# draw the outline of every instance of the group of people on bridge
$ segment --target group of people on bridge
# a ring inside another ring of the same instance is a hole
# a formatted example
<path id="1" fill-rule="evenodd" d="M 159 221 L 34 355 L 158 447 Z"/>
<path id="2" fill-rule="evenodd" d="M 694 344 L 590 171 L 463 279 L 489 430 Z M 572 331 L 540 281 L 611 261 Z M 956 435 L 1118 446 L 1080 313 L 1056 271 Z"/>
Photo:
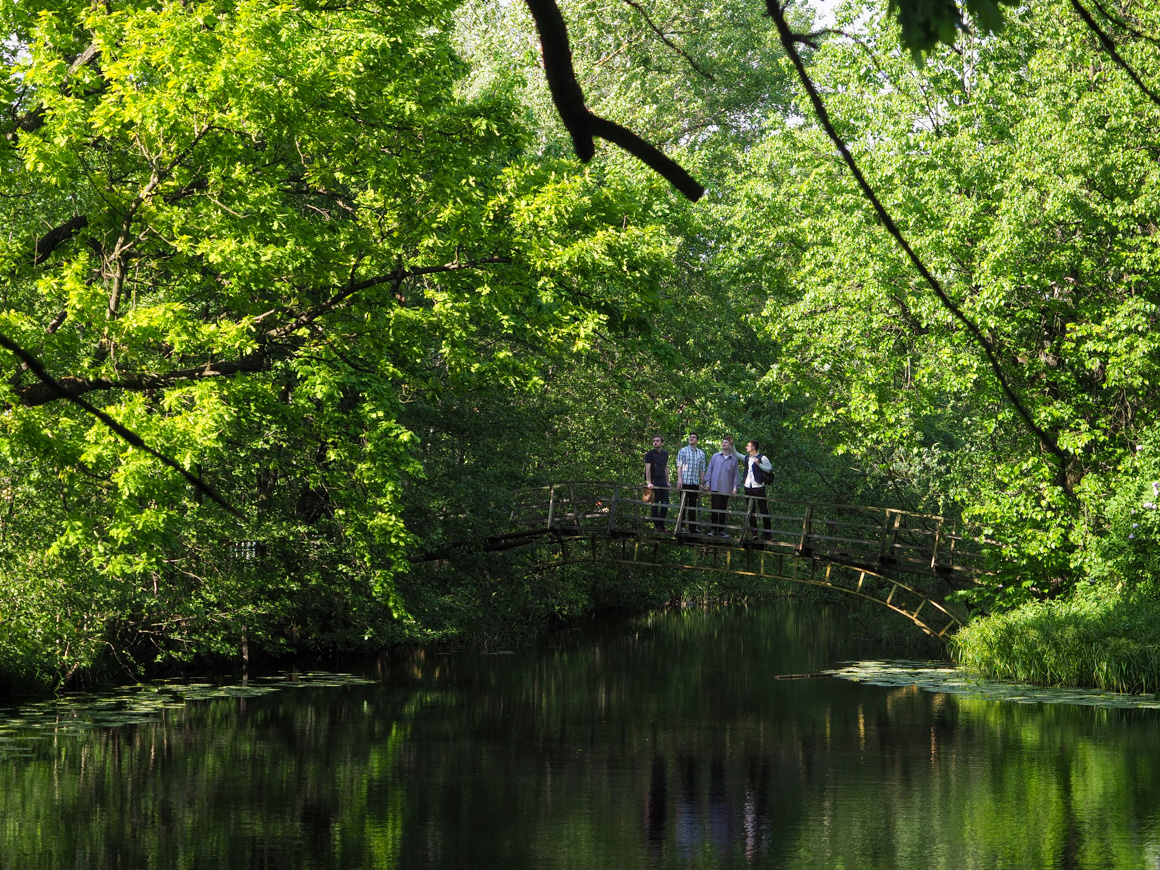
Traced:
<path id="1" fill-rule="evenodd" d="M 732 436 L 724 434 L 719 451 L 708 458 L 698 444 L 698 433 L 689 433 L 686 445 L 677 452 L 675 481 L 669 478 L 669 454 L 664 448 L 664 438 L 659 435 L 653 437 L 651 450 L 644 454 L 645 482 L 652 506 L 651 515 L 656 530 L 663 533 L 671 501 L 669 492 L 679 492 L 684 508 L 674 532 L 680 534 L 682 521 L 688 533 L 729 538 L 726 519 L 729 499 L 743 493 L 749 503 L 747 511 L 751 527 L 756 533 L 758 515 L 762 516 L 765 541 L 771 538 L 771 523 L 765 488 L 772 479 L 771 462 L 760 452 L 757 440 L 748 441 L 745 455 L 736 451 Z M 706 528 L 698 523 L 699 499 L 702 492 L 710 495 L 710 518 Z"/>

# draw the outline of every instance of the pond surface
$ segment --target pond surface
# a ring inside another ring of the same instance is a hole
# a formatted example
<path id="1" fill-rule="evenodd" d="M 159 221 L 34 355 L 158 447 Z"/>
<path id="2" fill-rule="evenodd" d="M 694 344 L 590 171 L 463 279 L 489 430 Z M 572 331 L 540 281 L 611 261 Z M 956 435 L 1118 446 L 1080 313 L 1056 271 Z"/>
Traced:
<path id="1" fill-rule="evenodd" d="M 1160 710 L 1016 702 L 825 678 L 777 679 L 883 655 L 851 639 L 861 628 L 842 614 L 788 602 L 743 609 L 674 611 L 632 619 L 602 620 L 510 654 L 429 653 L 375 663 L 357 680 L 306 678 L 292 686 L 270 680 L 223 692 L 204 687 L 156 686 L 78 706 L 48 705 L 0 712 L 0 869 L 17 868 L 650 868 L 1135 868 L 1160 867 Z"/>

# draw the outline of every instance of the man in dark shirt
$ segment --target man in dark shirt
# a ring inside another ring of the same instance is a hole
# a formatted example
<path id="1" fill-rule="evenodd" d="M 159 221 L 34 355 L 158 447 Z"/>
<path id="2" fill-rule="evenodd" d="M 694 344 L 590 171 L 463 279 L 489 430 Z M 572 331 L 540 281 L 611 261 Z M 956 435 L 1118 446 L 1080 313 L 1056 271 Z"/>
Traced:
<path id="1" fill-rule="evenodd" d="M 669 478 L 667 465 L 669 454 L 663 448 L 663 438 L 658 435 L 653 438 L 652 449 L 644 455 L 646 487 L 653 493 L 651 514 L 656 531 L 664 531 L 664 521 L 667 515 L 670 502 L 669 495 Z"/>

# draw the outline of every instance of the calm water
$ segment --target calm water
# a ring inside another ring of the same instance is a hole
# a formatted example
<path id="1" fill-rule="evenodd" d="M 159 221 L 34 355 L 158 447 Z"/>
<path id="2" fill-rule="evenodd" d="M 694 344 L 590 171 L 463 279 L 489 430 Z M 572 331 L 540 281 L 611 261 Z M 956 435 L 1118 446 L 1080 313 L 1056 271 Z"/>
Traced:
<path id="1" fill-rule="evenodd" d="M 154 722 L 37 732 L 0 757 L 0 868 L 665 868 L 1160 868 L 1160 713 L 1150 711 L 1001 703 L 822 679 L 774 680 L 775 675 L 810 673 L 877 652 L 846 639 L 860 630 L 841 615 L 784 603 L 743 610 L 689 611 L 595 623 L 509 655 L 433 654 L 377 665 L 373 685 L 289 689 L 258 697 L 192 701 L 156 713 Z"/>

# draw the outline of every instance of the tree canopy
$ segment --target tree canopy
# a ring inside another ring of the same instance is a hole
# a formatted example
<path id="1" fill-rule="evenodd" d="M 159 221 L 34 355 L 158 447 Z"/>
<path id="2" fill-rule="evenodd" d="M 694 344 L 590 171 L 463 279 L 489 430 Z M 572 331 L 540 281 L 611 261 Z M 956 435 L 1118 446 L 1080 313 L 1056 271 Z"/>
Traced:
<path id="1" fill-rule="evenodd" d="M 990 604 L 1059 592 L 1082 580 L 1142 581 L 1157 540 L 1147 522 L 1158 443 L 1155 249 L 1157 128 L 1155 10 L 1132 0 L 1112 5 L 1053 0 L 1018 9 L 994 3 L 847 3 L 819 30 L 808 7 L 715 0 L 696 8 L 658 0 L 520 4 L 373 2 L 351 4 L 7 2 L 0 3 L 4 70 L 0 92 L 0 273 L 0 404 L 0 663 L 57 677 L 95 667 L 233 652 L 241 640 L 271 649 L 369 645 L 441 635 L 495 603 L 494 568 L 479 562 L 439 574 L 413 568 L 419 555 L 483 535 L 517 488 L 561 477 L 636 477 L 651 433 L 733 431 L 769 445 L 781 497 L 884 503 L 963 516 L 1009 544 L 999 575 L 982 592 Z M 520 604 L 565 614 L 588 605 L 583 589 L 522 589 Z"/>

